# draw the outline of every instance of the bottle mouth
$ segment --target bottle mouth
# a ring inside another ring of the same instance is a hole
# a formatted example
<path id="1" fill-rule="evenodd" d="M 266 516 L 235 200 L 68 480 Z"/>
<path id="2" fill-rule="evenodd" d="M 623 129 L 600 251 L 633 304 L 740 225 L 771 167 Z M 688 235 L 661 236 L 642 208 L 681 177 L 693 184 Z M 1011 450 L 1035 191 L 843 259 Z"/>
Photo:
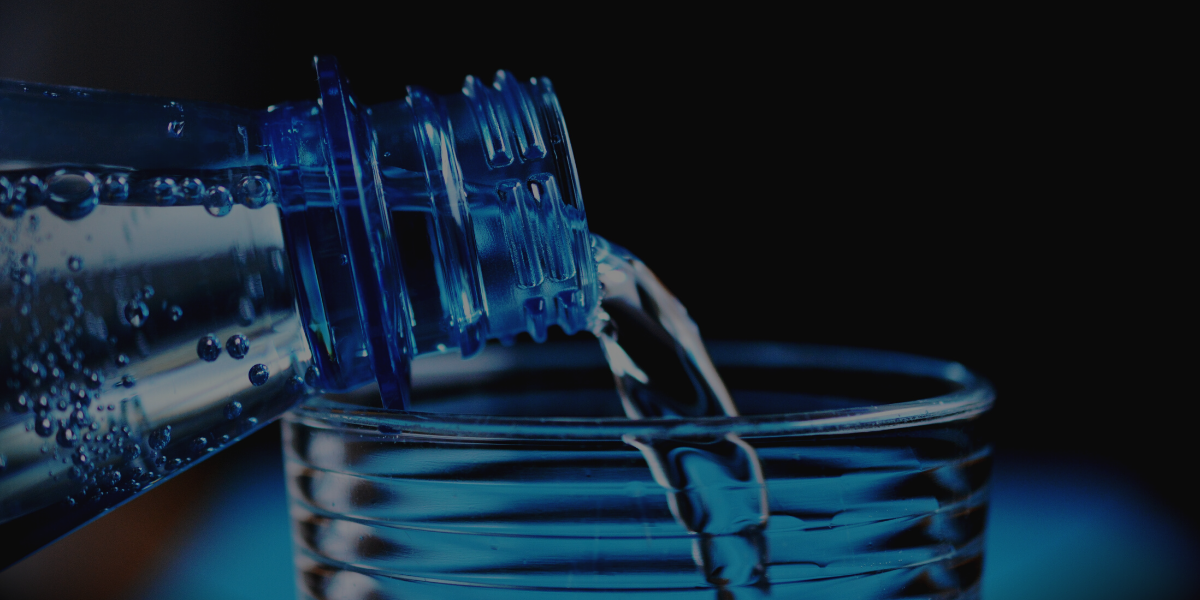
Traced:
<path id="1" fill-rule="evenodd" d="M 889 351 L 765 342 L 712 342 L 708 349 L 744 414 L 738 417 L 627 420 L 623 415 L 607 368 L 594 341 L 493 348 L 467 363 L 456 357 L 433 357 L 414 361 L 412 412 L 379 409 L 378 390 L 371 386 L 350 394 L 330 394 L 306 400 L 289 418 L 318 420 L 322 427 L 343 428 L 365 434 L 486 440 L 618 441 L 627 436 L 710 439 L 733 433 L 745 438 L 854 435 L 976 419 L 992 409 L 995 394 L 990 384 L 958 363 Z"/>
<path id="2" fill-rule="evenodd" d="M 449 346 L 457 347 L 464 358 L 476 355 L 488 339 L 510 340 L 525 332 L 538 341 L 546 340 L 547 328 L 556 324 L 570 335 L 586 328 L 599 298 L 599 287 L 576 167 L 561 108 L 551 83 L 544 77 L 522 81 L 505 71 L 497 71 L 490 87 L 474 76 L 466 77 L 460 94 L 438 96 L 411 86 L 405 103 L 413 121 L 414 138 L 420 149 L 431 210 L 429 224 L 437 239 L 434 245 L 445 321 L 453 332 Z M 379 163 L 387 169 L 389 158 L 384 156 Z"/>

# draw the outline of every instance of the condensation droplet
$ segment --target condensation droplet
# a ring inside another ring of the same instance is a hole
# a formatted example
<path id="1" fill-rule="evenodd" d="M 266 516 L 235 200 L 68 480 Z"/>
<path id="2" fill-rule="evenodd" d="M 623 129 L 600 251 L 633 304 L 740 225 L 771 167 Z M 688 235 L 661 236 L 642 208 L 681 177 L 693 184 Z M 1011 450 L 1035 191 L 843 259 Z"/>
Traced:
<path id="1" fill-rule="evenodd" d="M 31 252 L 25 252 L 21 257 L 21 261 L 20 261 L 22 265 L 31 269 L 35 268 L 37 263 L 37 255 Z"/>
<path id="2" fill-rule="evenodd" d="M 22 266 L 17 268 L 12 271 L 11 276 L 13 280 L 24 285 L 31 285 L 36 277 L 33 269 Z"/>
<path id="3" fill-rule="evenodd" d="M 0 176 L 0 214 L 10 218 L 15 218 L 24 213 L 25 209 L 23 198 L 18 202 L 14 189 L 11 183 L 7 178 Z"/>
<path id="4" fill-rule="evenodd" d="M 171 425 L 167 425 L 162 428 L 151 433 L 148 440 L 149 447 L 153 450 L 160 451 L 169 444 L 171 437 Z"/>
<path id="5" fill-rule="evenodd" d="M 34 272 L 30 269 L 23 267 L 19 267 L 12 272 L 12 279 L 24 285 L 31 285 L 34 280 Z"/>
<path id="6" fill-rule="evenodd" d="M 197 345 L 197 353 L 200 358 L 207 362 L 212 362 L 218 359 L 221 352 L 221 345 L 219 339 L 215 336 L 210 334 L 201 338 Z"/>
<path id="7" fill-rule="evenodd" d="M 303 377 L 296 375 L 288 379 L 287 388 L 288 392 L 292 394 L 299 394 L 305 391 L 305 383 Z"/>
<path id="8" fill-rule="evenodd" d="M 273 192 L 271 184 L 267 179 L 260 175 L 250 175 L 242 178 L 237 187 L 237 196 L 238 202 L 250 208 L 255 209 L 263 207 L 270 202 Z"/>
<path id="9" fill-rule="evenodd" d="M 129 191 L 128 176 L 123 173 L 114 173 L 108 175 L 104 178 L 101 190 L 101 196 L 104 202 L 109 203 L 120 203 L 128 199 Z"/>
<path id="10" fill-rule="evenodd" d="M 149 314 L 149 310 L 145 303 L 137 299 L 131 299 L 124 308 L 124 314 L 130 325 L 136 328 L 142 327 L 148 318 Z"/>
<path id="11" fill-rule="evenodd" d="M 68 258 L 67 265 L 68 269 L 73 272 L 80 272 L 83 267 L 83 258 L 77 255 L 74 255 Z"/>
<path id="12" fill-rule="evenodd" d="M 55 421 L 49 417 L 43 415 L 36 419 L 35 426 L 35 430 L 38 435 L 42 437 L 49 437 L 54 433 L 55 425 Z"/>
<path id="13" fill-rule="evenodd" d="M 86 171 L 67 169 L 59 169 L 47 181 L 47 190 L 49 198 L 47 205 L 50 210 L 64 219 L 79 219 L 92 212 L 99 203 L 100 183 L 94 174 Z"/>
<path id="14" fill-rule="evenodd" d="M 89 371 L 85 369 L 84 373 L 85 383 L 89 388 L 95 390 L 100 388 L 104 382 L 104 378 L 102 374 L 96 371 Z"/>
<path id="15" fill-rule="evenodd" d="M 78 440 L 77 434 L 73 428 L 63 427 L 58 432 L 56 438 L 59 445 L 64 448 L 72 448 L 77 444 Z"/>
<path id="16" fill-rule="evenodd" d="M 11 183 L 6 179 L 0 178 L 0 214 L 15 219 L 21 217 L 27 209 L 36 206 L 40 203 L 44 186 L 39 178 L 34 175 L 20 177 L 15 184 Z M 31 229 L 35 229 L 32 219 L 31 214 Z"/>
<path id="17" fill-rule="evenodd" d="M 199 204 L 204 200 L 205 192 L 205 187 L 199 178 L 186 178 L 180 182 L 179 187 L 186 204 L 191 205 Z"/>
<path id="18" fill-rule="evenodd" d="M 228 339 L 225 347 L 230 356 L 236 359 L 241 359 L 245 357 L 249 349 L 249 341 L 243 334 L 235 334 Z"/>
<path id="19" fill-rule="evenodd" d="M 156 178 L 152 183 L 151 187 L 156 204 L 163 206 L 169 206 L 174 204 L 179 198 L 179 189 L 173 178 L 164 178 Z"/>
<path id="20" fill-rule="evenodd" d="M 255 364 L 249 371 L 249 381 L 255 386 L 260 386 L 266 383 L 269 378 L 269 368 L 264 364 Z"/>
<path id="21" fill-rule="evenodd" d="M 148 300 L 154 297 L 155 293 L 154 287 L 150 285 L 144 285 L 140 293 L 143 299 Z"/>
<path id="22" fill-rule="evenodd" d="M 128 356 L 124 354 L 119 354 L 116 358 L 116 364 L 119 366 L 126 366 L 130 364 L 130 360 Z"/>
<path id="23" fill-rule="evenodd" d="M 122 376 L 117 385 L 120 387 L 131 388 L 136 385 L 136 378 L 130 374 L 126 374 Z"/>
<path id="24" fill-rule="evenodd" d="M 232 401 L 224 407 L 224 415 L 227 420 L 233 420 L 239 417 L 242 413 L 243 407 L 241 403 L 237 401 Z"/>
<path id="25" fill-rule="evenodd" d="M 176 322 L 180 320 L 183 314 L 182 308 L 176 305 L 172 305 L 168 310 L 170 317 L 172 321 Z"/>
<path id="26" fill-rule="evenodd" d="M 304 378 L 307 385 L 316 388 L 320 379 L 320 373 L 318 368 L 314 365 L 310 365 L 305 372 Z"/>
<path id="27" fill-rule="evenodd" d="M 204 203 L 206 209 L 209 214 L 218 217 L 225 216 L 232 210 L 234 203 L 233 197 L 227 189 L 223 186 L 216 186 L 207 191 Z"/>
<path id="28" fill-rule="evenodd" d="M 185 123 L 183 120 L 175 120 L 167 123 L 167 132 L 170 137 L 175 138 L 179 138 L 183 135 Z"/>

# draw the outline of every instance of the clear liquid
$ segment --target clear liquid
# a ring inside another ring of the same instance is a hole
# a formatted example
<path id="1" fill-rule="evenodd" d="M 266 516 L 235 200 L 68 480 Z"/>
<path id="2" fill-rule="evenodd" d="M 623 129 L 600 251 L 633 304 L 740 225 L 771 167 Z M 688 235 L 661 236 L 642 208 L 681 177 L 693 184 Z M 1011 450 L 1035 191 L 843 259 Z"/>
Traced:
<path id="1" fill-rule="evenodd" d="M 164 175 L 116 170 L 40 169 L 3 173 L 0 227 L 0 375 L 0 524 L 5 537 L 0 564 L 8 564 L 268 422 L 298 398 L 309 359 L 277 207 L 271 200 L 269 182 L 254 169 Z"/>
<path id="2" fill-rule="evenodd" d="M 626 416 L 633 420 L 649 417 L 690 418 L 739 415 L 736 405 L 712 362 L 696 327 L 686 310 L 644 263 L 599 237 L 593 246 L 604 291 L 602 310 L 593 329 L 614 377 Z M 731 432 L 721 437 L 697 442 L 629 436 L 624 440 L 642 453 L 657 483 L 668 491 L 669 506 L 677 521 L 696 536 L 694 555 L 706 581 L 720 589 L 753 585 L 766 590 L 767 541 L 763 534 L 769 518 L 768 500 L 761 463 L 753 447 Z"/>

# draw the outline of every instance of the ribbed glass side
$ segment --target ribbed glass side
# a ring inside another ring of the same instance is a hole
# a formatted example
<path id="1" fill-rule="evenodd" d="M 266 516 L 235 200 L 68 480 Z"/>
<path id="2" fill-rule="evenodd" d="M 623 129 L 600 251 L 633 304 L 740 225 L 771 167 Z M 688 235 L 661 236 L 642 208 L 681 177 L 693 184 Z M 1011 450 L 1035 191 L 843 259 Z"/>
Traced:
<path id="1" fill-rule="evenodd" d="M 895 357 L 843 351 L 841 366 L 828 364 L 836 354 L 762 347 L 712 348 L 744 416 L 735 419 L 626 421 L 599 356 L 569 345 L 551 355 L 522 348 L 495 352 L 496 371 L 456 380 L 452 373 L 416 363 L 415 415 L 359 408 L 347 397 L 314 398 L 284 417 L 284 444 L 301 596 L 323 598 L 712 598 L 715 592 L 697 565 L 706 540 L 688 532 L 673 514 L 673 493 L 656 482 L 641 451 L 626 442 L 629 437 L 688 443 L 734 431 L 757 450 L 768 491 L 770 514 L 764 537 L 768 559 L 764 578 L 753 587 L 729 587 L 723 592 L 737 598 L 972 598 L 979 591 L 990 460 L 987 388 L 925 373 Z M 723 495 L 718 477 L 701 495 L 716 503 Z M 774 356 L 774 362 L 745 360 L 757 349 Z M 895 421 L 894 414 L 907 411 L 920 416 Z M 949 393 L 942 401 L 910 402 Z"/>

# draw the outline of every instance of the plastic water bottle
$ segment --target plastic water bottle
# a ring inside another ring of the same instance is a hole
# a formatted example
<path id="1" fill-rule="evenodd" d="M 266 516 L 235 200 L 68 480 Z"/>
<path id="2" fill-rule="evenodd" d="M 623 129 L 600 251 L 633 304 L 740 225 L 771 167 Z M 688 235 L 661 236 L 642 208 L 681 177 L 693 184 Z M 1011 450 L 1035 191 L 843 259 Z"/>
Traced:
<path id="1" fill-rule="evenodd" d="M 599 302 L 598 280 L 570 145 L 558 101 L 548 79 L 521 81 L 501 71 L 490 85 L 468 76 L 460 94 L 440 96 L 410 87 L 406 99 L 369 107 L 358 105 L 332 59 L 318 58 L 319 98 L 252 111 L 228 106 L 0 81 L 0 482 L 0 567 L 6 566 L 264 425 L 313 390 L 338 391 L 376 383 L 387 406 L 406 405 L 411 359 L 422 354 L 457 350 L 466 358 L 478 352 L 489 338 L 510 341 L 524 331 L 540 342 L 553 324 L 572 334 L 586 327 Z"/>

